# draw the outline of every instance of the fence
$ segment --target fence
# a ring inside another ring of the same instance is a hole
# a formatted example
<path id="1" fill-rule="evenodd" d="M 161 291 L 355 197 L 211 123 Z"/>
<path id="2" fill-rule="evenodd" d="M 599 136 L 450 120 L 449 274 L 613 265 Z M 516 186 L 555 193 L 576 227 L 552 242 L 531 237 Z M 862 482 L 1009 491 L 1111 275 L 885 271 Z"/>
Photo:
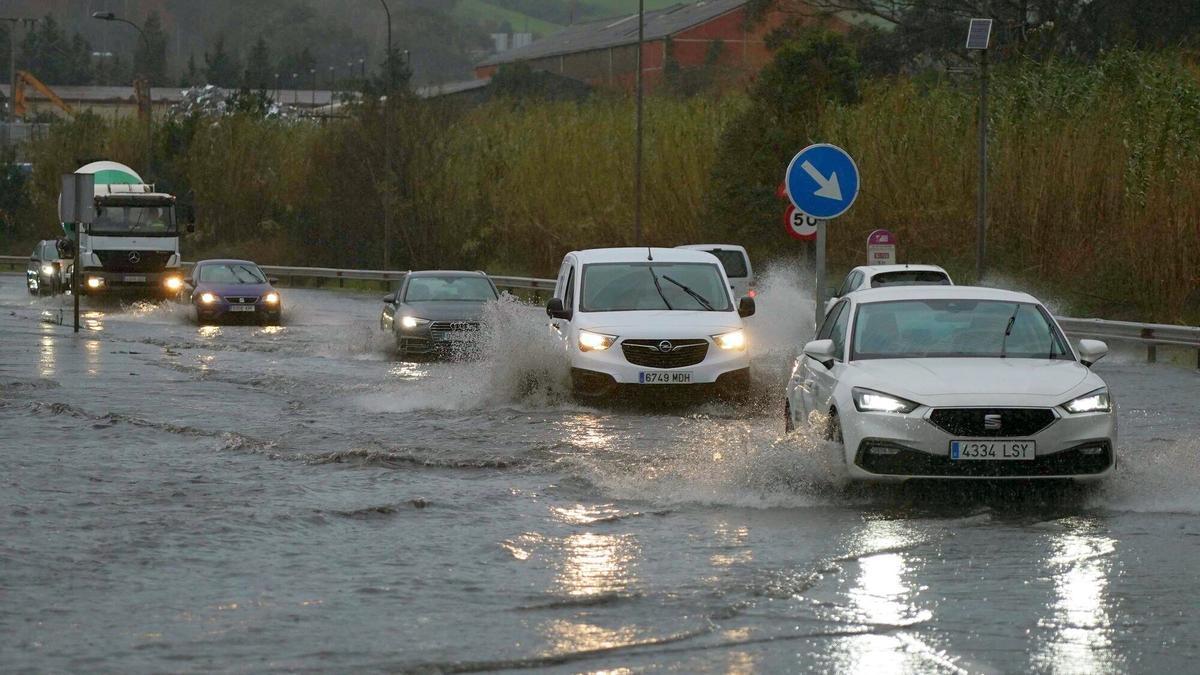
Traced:
<path id="1" fill-rule="evenodd" d="M 1157 362 L 1159 346 L 1178 346 L 1197 350 L 1196 366 L 1200 369 L 1200 327 L 1060 317 L 1058 322 L 1068 334 L 1077 338 L 1093 338 L 1107 341 L 1145 345 L 1147 352 L 1147 362 Z M 344 286 L 346 280 L 359 280 L 379 282 L 386 288 L 403 278 L 406 271 L 366 270 L 277 266 L 260 266 L 265 273 L 294 285 L 297 279 L 314 279 L 320 282 L 336 281 L 338 286 Z M 539 294 L 553 290 L 556 281 L 552 279 L 500 276 L 490 276 L 498 288 L 529 291 Z M 15 271 L 24 269 L 29 258 L 18 256 L 0 256 L 0 267 Z M 189 270 L 192 264 L 184 262 L 184 267 Z"/>

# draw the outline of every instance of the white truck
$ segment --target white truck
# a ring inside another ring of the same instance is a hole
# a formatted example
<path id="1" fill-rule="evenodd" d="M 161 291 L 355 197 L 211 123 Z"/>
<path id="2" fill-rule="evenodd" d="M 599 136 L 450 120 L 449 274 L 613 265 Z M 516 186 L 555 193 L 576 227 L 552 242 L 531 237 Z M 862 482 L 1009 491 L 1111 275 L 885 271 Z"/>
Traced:
<path id="1" fill-rule="evenodd" d="M 92 295 L 128 291 L 163 297 L 174 297 L 182 290 L 183 278 L 179 245 L 181 232 L 176 213 L 176 196 L 155 191 L 154 184 L 148 184 L 130 167 L 112 161 L 96 161 L 81 167 L 76 173 L 92 174 L 94 178 L 94 221 L 78 233 L 78 259 L 80 266 L 82 293 Z M 194 230 L 189 223 L 186 231 Z"/>

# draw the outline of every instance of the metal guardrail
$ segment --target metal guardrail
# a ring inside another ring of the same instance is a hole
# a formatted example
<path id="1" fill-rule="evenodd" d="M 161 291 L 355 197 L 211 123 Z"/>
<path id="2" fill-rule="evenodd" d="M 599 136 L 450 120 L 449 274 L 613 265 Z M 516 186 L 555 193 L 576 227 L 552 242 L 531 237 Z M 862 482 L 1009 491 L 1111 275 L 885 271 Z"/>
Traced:
<path id="1" fill-rule="evenodd" d="M 1200 327 L 1063 317 L 1057 317 L 1058 322 L 1066 333 L 1078 338 L 1092 338 L 1115 342 L 1146 345 L 1148 362 L 1157 362 L 1157 346 L 1179 346 L 1197 349 L 1197 367 L 1200 368 Z M 272 266 L 259 266 L 269 275 L 294 282 L 295 279 L 309 278 L 337 280 L 339 285 L 344 285 L 345 280 L 362 280 L 382 282 L 386 286 L 401 279 L 408 271 L 366 270 L 307 267 Z M 553 290 L 556 282 L 552 279 L 502 276 L 490 276 L 499 288 L 545 292 Z M 28 261 L 26 256 L 0 256 L 0 266 L 15 270 L 24 268 Z M 184 262 L 183 267 L 189 270 L 193 263 Z"/>

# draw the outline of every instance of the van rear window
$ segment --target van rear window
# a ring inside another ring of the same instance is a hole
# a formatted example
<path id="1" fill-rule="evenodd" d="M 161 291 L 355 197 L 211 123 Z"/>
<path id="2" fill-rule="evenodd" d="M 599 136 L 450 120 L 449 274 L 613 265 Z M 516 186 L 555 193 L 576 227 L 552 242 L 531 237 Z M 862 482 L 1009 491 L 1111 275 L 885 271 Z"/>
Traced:
<path id="1" fill-rule="evenodd" d="M 713 249 L 706 251 L 717 257 L 721 263 L 728 278 L 743 278 L 748 276 L 748 271 L 745 257 L 740 251 L 724 249 Z"/>

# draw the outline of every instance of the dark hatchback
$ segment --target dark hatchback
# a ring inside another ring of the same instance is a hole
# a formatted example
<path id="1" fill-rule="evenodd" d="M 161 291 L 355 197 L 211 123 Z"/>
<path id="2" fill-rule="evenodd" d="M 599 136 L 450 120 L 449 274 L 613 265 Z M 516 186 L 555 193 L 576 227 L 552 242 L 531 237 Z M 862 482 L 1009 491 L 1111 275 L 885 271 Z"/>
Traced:
<path id="1" fill-rule="evenodd" d="M 498 299 L 500 293 L 489 277 L 482 272 L 456 271 L 418 271 L 408 273 L 395 293 L 385 296 L 380 321 L 381 328 L 393 333 L 398 354 L 405 356 L 415 355 L 454 356 L 465 355 L 473 350 L 476 344 L 485 303 Z"/>
<path id="2" fill-rule="evenodd" d="M 27 288 L 30 294 L 39 295 L 49 294 L 53 295 L 66 290 L 66 272 L 70 267 L 70 259 L 63 257 L 59 250 L 58 240 L 43 240 L 38 243 L 31 255 L 26 271 Z"/>
<path id="3" fill-rule="evenodd" d="M 281 295 L 272 285 L 274 280 L 268 278 L 256 264 L 250 261 L 229 259 L 199 261 L 185 283 L 192 288 L 190 302 L 194 308 L 196 323 L 203 324 L 224 321 L 250 321 L 262 324 L 277 324 L 281 321 L 282 305 Z"/>

